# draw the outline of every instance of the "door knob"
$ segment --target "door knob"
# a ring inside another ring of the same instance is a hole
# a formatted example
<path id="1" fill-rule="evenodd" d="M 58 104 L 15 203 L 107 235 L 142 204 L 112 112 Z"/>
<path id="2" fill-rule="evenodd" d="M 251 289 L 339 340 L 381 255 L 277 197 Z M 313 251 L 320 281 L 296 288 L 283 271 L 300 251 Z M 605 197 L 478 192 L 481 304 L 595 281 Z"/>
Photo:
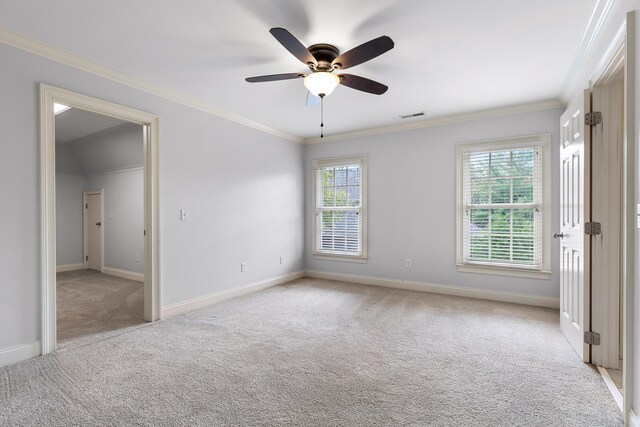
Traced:
<path id="1" fill-rule="evenodd" d="M 101 222 L 96 222 L 96 226 L 101 226 Z"/>
<path id="2" fill-rule="evenodd" d="M 564 234 L 563 233 L 559 233 L 555 232 L 557 233 L 553 233 L 553 238 L 562 238 L 560 239 L 564 238 Z"/>

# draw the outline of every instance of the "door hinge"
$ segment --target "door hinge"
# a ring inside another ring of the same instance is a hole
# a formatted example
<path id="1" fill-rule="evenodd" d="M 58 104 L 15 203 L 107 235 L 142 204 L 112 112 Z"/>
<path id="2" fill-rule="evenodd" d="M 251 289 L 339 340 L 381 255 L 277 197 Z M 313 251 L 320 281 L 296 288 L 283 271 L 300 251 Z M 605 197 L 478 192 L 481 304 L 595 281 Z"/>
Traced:
<path id="1" fill-rule="evenodd" d="M 86 255 L 85 258 L 86 261 L 88 261 L 88 255 Z"/>
<path id="2" fill-rule="evenodd" d="M 86 209 L 88 209 L 88 203 L 86 203 L 85 206 Z"/>
<path id="3" fill-rule="evenodd" d="M 597 111 L 593 111 L 595 112 L 586 113 L 584 116 L 585 121 L 585 125 L 591 126 L 596 125 L 602 123 L 602 113 Z"/>
<path id="4" fill-rule="evenodd" d="M 601 234 L 601 223 L 597 222 L 587 222 L 584 224 L 585 234 L 590 235 L 597 235 Z"/>
<path id="5" fill-rule="evenodd" d="M 146 236 L 146 230 L 147 229 L 143 230 L 143 236 Z"/>
<path id="6" fill-rule="evenodd" d="M 586 344 L 593 345 L 600 345 L 600 334 L 595 332 L 588 331 L 584 331 L 584 341 Z"/>

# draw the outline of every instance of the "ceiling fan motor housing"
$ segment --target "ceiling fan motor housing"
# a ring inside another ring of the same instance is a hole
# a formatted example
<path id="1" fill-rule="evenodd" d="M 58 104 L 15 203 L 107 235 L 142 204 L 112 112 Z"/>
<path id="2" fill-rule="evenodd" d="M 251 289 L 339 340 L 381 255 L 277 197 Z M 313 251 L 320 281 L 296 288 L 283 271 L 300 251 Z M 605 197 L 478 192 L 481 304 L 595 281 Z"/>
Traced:
<path id="1" fill-rule="evenodd" d="M 309 64 L 310 69 L 314 71 L 322 71 L 329 72 L 335 69 L 340 68 L 338 63 L 332 66 L 332 62 L 340 55 L 340 51 L 335 46 L 328 44 L 315 44 L 308 47 L 309 51 L 317 61 L 318 65 Z"/>

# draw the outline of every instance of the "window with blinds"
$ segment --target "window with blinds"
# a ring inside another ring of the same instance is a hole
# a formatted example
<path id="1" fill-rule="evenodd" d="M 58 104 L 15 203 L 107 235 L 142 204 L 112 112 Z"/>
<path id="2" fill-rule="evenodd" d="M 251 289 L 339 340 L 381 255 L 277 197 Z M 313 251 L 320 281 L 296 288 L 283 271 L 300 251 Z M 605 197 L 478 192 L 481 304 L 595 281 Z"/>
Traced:
<path id="1" fill-rule="evenodd" d="M 543 234 L 548 206 L 544 192 L 544 145 L 532 140 L 528 145 L 520 141 L 515 143 L 485 144 L 463 145 L 459 153 L 462 183 L 459 217 L 462 223 L 461 258 L 458 263 L 537 270 L 548 270 Z"/>
<path id="2" fill-rule="evenodd" d="M 363 233 L 364 216 L 363 207 L 365 158 L 359 158 L 320 160 L 314 161 L 314 193 L 315 207 L 314 254 L 336 256 L 365 257 Z"/>

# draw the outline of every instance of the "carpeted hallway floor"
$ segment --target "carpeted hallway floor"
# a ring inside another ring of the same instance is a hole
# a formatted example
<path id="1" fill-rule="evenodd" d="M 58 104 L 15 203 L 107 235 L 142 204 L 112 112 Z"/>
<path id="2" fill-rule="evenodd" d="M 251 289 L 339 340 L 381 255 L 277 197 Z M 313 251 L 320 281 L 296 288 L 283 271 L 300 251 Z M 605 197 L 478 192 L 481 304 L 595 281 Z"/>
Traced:
<path id="1" fill-rule="evenodd" d="M 57 294 L 56 298 L 57 310 L 57 338 L 58 350 L 75 345 L 83 345 L 90 341 L 103 339 L 109 336 L 120 333 L 133 328 L 145 325 L 143 307 L 143 283 L 108 275 L 92 270 L 78 270 L 57 274 Z"/>
<path id="2" fill-rule="evenodd" d="M 0 369 L 0 425 L 57 425 L 342 426 L 622 426 L 622 415 L 597 372 L 580 361 L 558 330 L 558 312 L 554 310 L 310 279 L 302 279 L 161 322 Z"/>

